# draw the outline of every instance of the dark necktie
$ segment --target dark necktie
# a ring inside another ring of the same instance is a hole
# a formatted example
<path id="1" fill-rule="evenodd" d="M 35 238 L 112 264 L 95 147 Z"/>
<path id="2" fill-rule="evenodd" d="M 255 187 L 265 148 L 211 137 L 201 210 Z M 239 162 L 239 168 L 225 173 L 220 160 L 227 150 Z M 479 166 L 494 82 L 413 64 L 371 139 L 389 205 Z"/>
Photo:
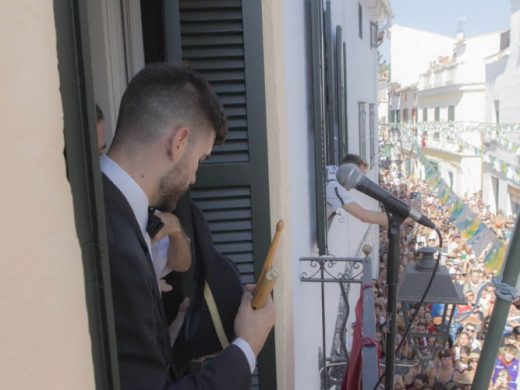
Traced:
<path id="1" fill-rule="evenodd" d="M 158 216 L 154 214 L 154 209 L 150 208 L 148 210 L 148 214 L 147 231 L 151 239 L 161 230 L 164 225 L 164 224 Z"/>

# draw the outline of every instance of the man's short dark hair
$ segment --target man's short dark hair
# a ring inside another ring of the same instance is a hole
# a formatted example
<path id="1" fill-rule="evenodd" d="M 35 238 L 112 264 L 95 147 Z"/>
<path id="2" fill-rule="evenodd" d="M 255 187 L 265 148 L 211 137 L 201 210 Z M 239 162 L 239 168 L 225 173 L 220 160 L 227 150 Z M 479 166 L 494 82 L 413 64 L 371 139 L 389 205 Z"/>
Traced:
<path id="1" fill-rule="evenodd" d="M 355 154 L 348 154 L 342 159 L 341 164 L 343 164 L 352 163 L 359 167 L 363 167 L 368 168 L 368 164 L 359 156 Z"/>
<path id="2" fill-rule="evenodd" d="M 208 83 L 201 75 L 186 66 L 177 66 L 161 63 L 145 66 L 131 81 L 122 97 L 114 139 L 114 145 L 124 142 L 133 142 L 144 143 L 161 135 L 165 129 L 173 124 L 188 127 L 193 131 L 197 132 L 206 127 L 216 132 L 215 144 L 219 144 L 223 142 L 227 133 L 227 123 L 223 108 L 219 101 L 217 96 Z"/>

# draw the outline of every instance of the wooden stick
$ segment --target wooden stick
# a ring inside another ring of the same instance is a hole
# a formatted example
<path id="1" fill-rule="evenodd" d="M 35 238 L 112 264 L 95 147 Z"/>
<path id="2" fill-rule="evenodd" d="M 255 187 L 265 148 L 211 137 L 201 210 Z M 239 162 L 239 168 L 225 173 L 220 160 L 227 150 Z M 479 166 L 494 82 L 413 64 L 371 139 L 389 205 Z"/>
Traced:
<path id="1" fill-rule="evenodd" d="M 273 239 L 271 243 L 258 280 L 252 305 L 255 309 L 263 307 L 265 305 L 268 296 L 272 290 L 276 277 L 276 272 L 272 268 L 273 261 L 279 244 L 281 233 L 284 227 L 284 222 L 280 219 L 276 226 L 276 230 Z"/>
<path id="2" fill-rule="evenodd" d="M 257 287 L 263 283 L 265 275 L 268 270 L 272 268 L 273 261 L 276 253 L 280 238 L 282 232 L 284 227 L 284 223 L 283 220 L 279 220 L 276 226 L 276 230 L 272 241 L 269 248 L 265 259 L 263 265 L 260 275 L 257 282 Z"/>
<path id="3" fill-rule="evenodd" d="M 252 301 L 252 305 L 253 309 L 259 309 L 264 307 L 273 288 L 277 277 L 276 271 L 270 268 L 266 273 L 262 284 L 257 288 L 254 296 Z"/>

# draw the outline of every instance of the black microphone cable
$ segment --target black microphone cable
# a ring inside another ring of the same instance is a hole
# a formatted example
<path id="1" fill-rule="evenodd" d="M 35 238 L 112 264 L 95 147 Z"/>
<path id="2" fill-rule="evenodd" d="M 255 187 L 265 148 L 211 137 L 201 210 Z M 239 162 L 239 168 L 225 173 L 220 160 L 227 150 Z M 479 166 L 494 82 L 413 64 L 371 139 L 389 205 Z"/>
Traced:
<path id="1" fill-rule="evenodd" d="M 442 240 L 442 235 L 439 229 L 435 227 L 435 231 L 439 239 L 439 243 L 437 259 L 433 268 L 432 273 L 425 290 L 418 304 L 416 304 L 416 309 L 412 317 L 411 317 L 400 342 L 395 351 L 394 354 L 397 354 L 404 343 L 419 310 L 418 310 L 423 304 L 430 289 L 437 271 L 440 263 L 441 251 L 443 243 Z M 372 390 L 376 390 L 382 381 L 385 376 L 387 367 L 380 376 L 378 381 Z M 387 335 L 387 337 L 391 337 L 392 335 Z M 389 353 L 389 351 L 385 351 L 385 353 Z"/>

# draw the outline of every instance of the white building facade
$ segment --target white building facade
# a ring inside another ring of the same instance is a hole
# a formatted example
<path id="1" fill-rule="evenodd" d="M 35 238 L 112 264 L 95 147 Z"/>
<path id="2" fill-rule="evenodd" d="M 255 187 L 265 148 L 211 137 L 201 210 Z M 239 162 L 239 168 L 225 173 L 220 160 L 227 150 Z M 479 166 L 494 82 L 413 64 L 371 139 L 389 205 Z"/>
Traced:
<path id="1" fill-rule="evenodd" d="M 485 103 L 485 119 L 489 124 L 488 131 L 492 133 L 488 138 L 490 151 L 484 160 L 483 169 L 483 199 L 495 213 L 499 211 L 507 215 L 516 215 L 520 209 L 520 181 L 517 176 L 520 169 L 518 146 L 520 141 L 520 92 L 520 0 L 511 0 L 510 30 L 503 33 L 500 50 L 486 58 L 485 67 L 486 98 Z M 493 133 L 494 129 L 501 129 L 499 133 Z M 496 126 L 490 125 L 496 122 Z"/>
<path id="2" fill-rule="evenodd" d="M 481 158 L 476 150 L 481 148 L 480 134 L 473 131 L 466 132 L 458 123 L 471 122 L 485 122 L 485 69 L 484 58 L 500 48 L 500 33 L 493 33 L 470 38 L 466 38 L 460 33 L 454 43 L 452 50 L 432 59 L 426 72 L 421 74 L 418 86 L 417 101 L 418 121 L 422 124 L 420 137 L 424 153 L 438 168 L 445 182 L 460 196 L 469 195 L 482 190 L 482 169 Z"/>
<path id="3" fill-rule="evenodd" d="M 483 122 L 485 118 L 485 69 L 484 58 L 498 51 L 500 47 L 500 33 L 493 33 L 470 38 L 459 37 L 454 43 L 453 49 L 436 58 L 432 57 L 428 70 L 421 74 L 418 89 L 418 110 L 422 121 L 472 121 Z"/>

